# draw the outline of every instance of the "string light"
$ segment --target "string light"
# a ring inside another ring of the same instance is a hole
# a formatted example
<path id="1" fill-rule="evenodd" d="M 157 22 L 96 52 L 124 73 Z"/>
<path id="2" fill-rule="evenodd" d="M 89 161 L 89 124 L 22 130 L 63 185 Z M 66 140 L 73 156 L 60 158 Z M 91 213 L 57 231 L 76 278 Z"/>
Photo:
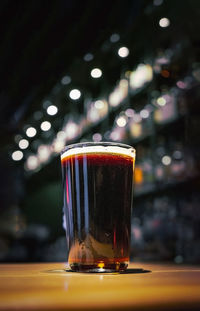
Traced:
<path id="1" fill-rule="evenodd" d="M 123 58 L 127 57 L 129 54 L 129 49 L 126 47 L 121 47 L 120 49 L 119 47 L 118 54 L 119 56 Z"/>
<path id="2" fill-rule="evenodd" d="M 169 26 L 170 24 L 170 20 L 169 19 L 164 17 L 165 18 L 161 18 L 159 21 L 159 23 L 160 27 L 165 28 Z"/>
<path id="3" fill-rule="evenodd" d="M 70 98 L 74 100 L 76 100 L 80 98 L 81 94 L 81 92 L 77 89 L 72 89 L 69 94 Z"/>
<path id="4" fill-rule="evenodd" d="M 26 131 L 26 135 L 29 137 L 34 137 L 35 136 L 37 132 L 35 128 L 33 127 L 29 127 Z"/>
<path id="5" fill-rule="evenodd" d="M 102 71 L 98 68 L 94 68 L 93 70 L 92 68 L 91 75 L 93 78 L 100 78 L 102 75 Z"/>
<path id="6" fill-rule="evenodd" d="M 15 161 L 20 161 L 23 157 L 23 152 L 19 150 L 15 151 L 12 153 L 12 159 Z"/>
<path id="7" fill-rule="evenodd" d="M 19 147 L 20 149 L 24 149 L 28 148 L 29 144 L 28 140 L 25 139 L 21 139 L 19 142 Z"/>
<path id="8" fill-rule="evenodd" d="M 48 131 L 51 127 L 51 123 L 49 121 L 46 121 L 42 122 L 40 126 L 42 131 Z"/>
<path id="9" fill-rule="evenodd" d="M 52 116 L 56 114 L 57 114 L 58 110 L 58 108 L 54 105 L 50 105 L 47 109 L 47 114 L 51 115 Z"/>

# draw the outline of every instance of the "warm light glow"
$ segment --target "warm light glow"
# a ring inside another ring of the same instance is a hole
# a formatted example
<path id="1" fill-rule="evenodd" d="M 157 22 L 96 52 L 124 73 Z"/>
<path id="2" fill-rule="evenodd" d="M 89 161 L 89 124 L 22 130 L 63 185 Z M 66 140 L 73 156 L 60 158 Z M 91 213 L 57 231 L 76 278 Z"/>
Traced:
<path id="1" fill-rule="evenodd" d="M 94 104 L 95 108 L 98 109 L 102 109 L 104 107 L 105 103 L 101 100 L 97 100 Z"/>
<path id="2" fill-rule="evenodd" d="M 159 97 L 157 100 L 157 104 L 160 106 L 165 106 L 166 102 L 166 99 L 163 97 Z"/>
<path id="3" fill-rule="evenodd" d="M 102 71 L 98 68 L 94 68 L 93 70 L 92 68 L 91 75 L 93 78 L 100 78 L 102 75 Z"/>
<path id="4" fill-rule="evenodd" d="M 144 109 L 140 111 L 140 116 L 145 119 L 146 118 L 150 117 L 149 116 L 149 111 L 145 109 Z"/>
<path id="5" fill-rule="evenodd" d="M 49 121 L 46 121 L 42 122 L 40 126 L 42 131 L 48 131 L 51 127 L 51 123 Z"/>
<path id="6" fill-rule="evenodd" d="M 56 114 L 57 114 L 58 110 L 58 108 L 54 105 L 50 105 L 47 109 L 47 114 L 52 115 L 52 116 Z"/>
<path id="7" fill-rule="evenodd" d="M 129 49 L 126 47 L 121 47 L 120 49 L 119 47 L 118 54 L 119 56 L 123 58 L 127 57 L 129 54 Z"/>
<path id="8" fill-rule="evenodd" d="M 19 150 L 15 151 L 12 153 L 12 159 L 15 161 L 20 161 L 23 157 L 23 152 Z"/>
<path id="9" fill-rule="evenodd" d="M 166 155 L 162 157 L 162 163 L 167 166 L 168 165 L 172 164 L 171 163 L 171 157 Z"/>
<path id="10" fill-rule="evenodd" d="M 41 163 L 42 162 L 46 162 L 49 158 L 51 151 L 51 150 L 50 146 L 46 145 L 40 145 L 38 148 L 38 157 Z"/>
<path id="11" fill-rule="evenodd" d="M 81 92 L 77 89 L 72 89 L 69 94 L 70 98 L 74 100 L 76 100 L 80 98 L 81 94 Z"/>
<path id="12" fill-rule="evenodd" d="M 170 24 L 170 20 L 167 18 L 161 18 L 159 22 L 160 27 L 165 28 L 169 26 Z"/>
<path id="13" fill-rule="evenodd" d="M 116 122 L 119 127 L 124 127 L 127 123 L 127 121 L 125 117 L 123 116 L 122 116 L 118 118 Z"/>
<path id="14" fill-rule="evenodd" d="M 90 122 L 95 122 L 103 118 L 108 112 L 108 104 L 106 100 L 98 100 L 93 103 L 91 103 L 89 109 L 88 107 L 87 116 L 87 120 Z"/>
<path id="15" fill-rule="evenodd" d="M 169 71 L 167 70 L 163 70 L 162 69 L 161 74 L 164 78 L 168 78 L 170 75 Z"/>
<path id="16" fill-rule="evenodd" d="M 26 162 L 26 168 L 29 170 L 35 170 L 38 166 L 39 165 L 38 158 L 36 156 L 32 155 L 30 156 L 29 156 Z"/>
<path id="17" fill-rule="evenodd" d="M 98 267 L 101 269 L 105 267 L 103 266 L 105 266 L 103 262 L 99 262 L 101 263 L 98 263 Z"/>
<path id="18" fill-rule="evenodd" d="M 64 148 L 65 144 L 64 141 L 60 140 L 55 140 L 53 144 L 53 151 L 57 153 L 61 152 Z"/>
<path id="19" fill-rule="evenodd" d="M 135 114 L 133 118 L 131 123 L 130 124 L 130 132 L 132 137 L 137 138 L 141 137 L 142 135 L 142 125 L 141 120 L 142 120 L 140 115 L 139 114 Z"/>
<path id="20" fill-rule="evenodd" d="M 75 138 L 79 133 L 80 128 L 79 127 L 77 124 L 72 121 L 69 121 L 66 126 L 65 128 L 66 134 L 66 139 L 70 139 L 68 140 Z"/>
<path id="21" fill-rule="evenodd" d="M 113 43 L 117 42 L 117 40 L 118 42 L 120 38 L 119 34 L 115 33 L 110 36 L 110 41 Z"/>
<path id="22" fill-rule="evenodd" d="M 62 140 L 65 139 L 66 135 L 67 134 L 63 131 L 59 131 L 57 134 L 57 138 L 58 140 Z"/>
<path id="23" fill-rule="evenodd" d="M 116 107 L 117 106 L 127 97 L 128 93 L 128 81 L 125 79 L 121 79 L 118 85 L 110 95 L 109 98 L 109 103 L 112 107 Z"/>
<path id="24" fill-rule="evenodd" d="M 136 70 L 131 73 L 130 78 L 130 86 L 134 89 L 141 88 L 146 82 L 150 82 L 153 78 L 153 72 L 152 67 L 148 64 L 140 64 L 136 69 Z"/>
<path id="25" fill-rule="evenodd" d="M 71 81 L 71 80 L 70 76 L 66 76 L 68 75 L 64 76 L 61 80 L 61 83 L 64 85 L 68 85 Z"/>
<path id="26" fill-rule="evenodd" d="M 29 127 L 26 131 L 26 135 L 29 137 L 34 137 L 35 136 L 37 132 L 35 128 L 33 127 Z"/>
<path id="27" fill-rule="evenodd" d="M 87 53 L 84 57 L 84 60 L 87 62 L 91 61 L 94 57 L 93 56 L 91 53 Z"/>
<path id="28" fill-rule="evenodd" d="M 134 177 L 135 184 L 140 185 L 143 183 L 143 172 L 140 166 L 136 166 L 135 168 Z"/>
<path id="29" fill-rule="evenodd" d="M 28 140 L 24 139 L 21 139 L 19 142 L 19 147 L 22 149 L 26 149 L 29 145 L 29 144 Z"/>

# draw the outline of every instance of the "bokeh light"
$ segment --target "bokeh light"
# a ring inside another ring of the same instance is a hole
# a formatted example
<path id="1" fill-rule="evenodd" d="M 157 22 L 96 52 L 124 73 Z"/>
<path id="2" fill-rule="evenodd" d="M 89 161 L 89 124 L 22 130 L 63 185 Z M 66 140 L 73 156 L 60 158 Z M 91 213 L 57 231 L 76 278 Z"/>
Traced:
<path id="1" fill-rule="evenodd" d="M 81 94 L 80 90 L 76 89 L 72 89 L 69 94 L 70 98 L 74 100 L 76 100 L 80 98 Z"/>
<path id="2" fill-rule="evenodd" d="M 37 132 L 35 128 L 33 127 L 29 127 L 26 131 L 26 135 L 29 137 L 34 137 L 35 136 Z"/>
<path id="3" fill-rule="evenodd" d="M 160 27 L 165 28 L 169 26 L 170 24 L 170 20 L 169 19 L 164 17 L 165 18 L 161 18 L 159 21 L 159 23 Z"/>
<path id="4" fill-rule="evenodd" d="M 102 75 L 102 71 L 98 68 L 94 68 L 93 70 L 92 68 L 91 75 L 93 78 L 100 78 Z"/>
<path id="5" fill-rule="evenodd" d="M 50 105 L 47 109 L 47 114 L 51 115 L 52 116 L 56 114 L 57 114 L 58 110 L 58 108 L 54 105 Z"/>
<path id="6" fill-rule="evenodd" d="M 15 161 L 20 161 L 23 157 L 23 152 L 19 150 L 15 151 L 12 153 L 12 159 Z"/>
<path id="7" fill-rule="evenodd" d="M 166 155 L 162 157 L 162 163 L 166 166 L 170 165 L 171 163 L 171 157 Z"/>
<path id="8" fill-rule="evenodd" d="M 19 142 L 19 147 L 20 149 L 24 149 L 28 148 L 29 144 L 28 140 L 25 139 L 21 139 Z"/>
<path id="9" fill-rule="evenodd" d="M 49 121 L 46 121 L 42 122 L 40 126 L 42 131 L 48 131 L 51 127 L 51 123 Z"/>
<path id="10" fill-rule="evenodd" d="M 129 54 L 129 49 L 126 47 L 121 47 L 120 49 L 119 47 L 118 54 L 119 56 L 123 58 L 127 57 Z"/>

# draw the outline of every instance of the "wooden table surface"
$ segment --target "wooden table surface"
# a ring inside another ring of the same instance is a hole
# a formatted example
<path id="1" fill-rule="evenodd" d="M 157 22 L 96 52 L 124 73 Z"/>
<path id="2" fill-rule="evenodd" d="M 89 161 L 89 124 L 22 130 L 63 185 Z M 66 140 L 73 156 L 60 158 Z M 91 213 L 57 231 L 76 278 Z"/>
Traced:
<path id="1" fill-rule="evenodd" d="M 200 267 L 194 266 L 186 266 L 159 264 L 133 263 L 129 265 L 129 270 L 125 273 L 111 273 L 107 274 L 66 272 L 64 263 L 46 263 L 44 264 L 0 264 L 0 310 L 57 310 L 138 310 L 200 310 Z"/>

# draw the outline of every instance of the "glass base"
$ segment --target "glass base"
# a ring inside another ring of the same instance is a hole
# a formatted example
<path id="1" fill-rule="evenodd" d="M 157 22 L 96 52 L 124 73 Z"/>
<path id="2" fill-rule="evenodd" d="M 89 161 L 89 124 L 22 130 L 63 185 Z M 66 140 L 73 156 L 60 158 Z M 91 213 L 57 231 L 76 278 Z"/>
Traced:
<path id="1" fill-rule="evenodd" d="M 76 272 L 96 273 L 108 273 L 117 272 L 121 272 L 126 270 L 128 266 L 128 262 L 117 262 L 115 263 L 108 263 L 88 264 L 76 263 L 72 263 L 68 264 L 69 270 Z"/>

